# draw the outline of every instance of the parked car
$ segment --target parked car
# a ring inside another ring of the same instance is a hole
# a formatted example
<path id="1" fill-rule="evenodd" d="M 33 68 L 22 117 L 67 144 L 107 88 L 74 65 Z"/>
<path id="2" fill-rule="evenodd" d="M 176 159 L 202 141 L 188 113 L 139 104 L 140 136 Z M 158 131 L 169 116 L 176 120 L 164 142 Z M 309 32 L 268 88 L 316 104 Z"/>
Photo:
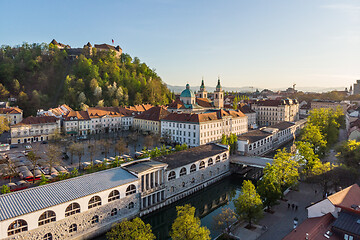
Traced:
<path id="1" fill-rule="evenodd" d="M 10 145 L 10 149 L 17 148 L 18 148 L 18 145 Z"/>
<path id="2" fill-rule="evenodd" d="M 26 144 L 25 149 L 32 149 L 32 146 L 31 145 L 27 145 Z"/>
<path id="3" fill-rule="evenodd" d="M 49 142 L 45 141 L 42 141 L 42 144 L 47 144 Z"/>

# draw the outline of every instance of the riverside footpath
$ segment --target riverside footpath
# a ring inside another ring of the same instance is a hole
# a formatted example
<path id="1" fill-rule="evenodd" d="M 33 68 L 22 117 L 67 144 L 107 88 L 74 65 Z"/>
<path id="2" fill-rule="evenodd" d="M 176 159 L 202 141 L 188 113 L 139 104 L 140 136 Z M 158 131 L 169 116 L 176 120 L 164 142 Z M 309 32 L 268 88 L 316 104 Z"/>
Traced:
<path id="1" fill-rule="evenodd" d="M 288 201 L 279 200 L 279 205 L 274 206 L 273 209 L 274 213 L 270 213 L 264 212 L 264 217 L 255 225 L 256 229 L 250 231 L 250 230 L 244 228 L 247 224 L 244 223 L 236 225 L 232 230 L 233 235 L 234 235 L 240 239 L 255 240 L 280 240 L 292 231 L 294 226 L 294 218 L 298 218 L 298 226 L 307 218 L 307 212 L 306 207 L 322 199 L 321 189 L 317 185 L 300 182 L 297 191 L 293 190 L 286 194 L 285 199 Z M 292 204 L 293 204 L 299 207 L 292 209 Z M 287 207 L 289 203 L 291 207 Z"/>

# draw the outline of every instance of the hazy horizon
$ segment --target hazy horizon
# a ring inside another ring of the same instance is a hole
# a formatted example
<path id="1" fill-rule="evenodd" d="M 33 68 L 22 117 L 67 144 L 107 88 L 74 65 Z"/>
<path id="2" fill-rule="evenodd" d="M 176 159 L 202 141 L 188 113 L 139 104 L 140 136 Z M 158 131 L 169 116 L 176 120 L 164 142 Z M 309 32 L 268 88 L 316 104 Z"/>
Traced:
<path id="1" fill-rule="evenodd" d="M 23 42 L 34 43 L 49 42 L 53 39 L 74 47 L 81 47 L 88 42 L 112 44 L 111 39 L 115 41 L 114 45 L 120 45 L 125 53 L 129 53 L 132 57 L 136 56 L 151 67 L 155 69 L 164 82 L 170 85 L 181 86 L 187 83 L 198 87 L 203 76 L 207 86 L 215 86 L 219 75 L 223 86 L 240 88 L 247 86 L 275 89 L 291 87 L 294 82 L 298 88 L 305 87 L 337 88 L 351 86 L 360 76 L 360 3 L 354 0 L 323 0 L 287 1 L 283 0 L 265 1 L 187 1 L 158 0 L 154 1 L 133 1 L 129 2 L 107 1 L 98 2 L 92 1 L 64 1 L 60 4 L 50 3 L 43 1 L 8 1 L 0 3 L 1 9 L 6 9 L 0 16 L 0 45 L 18 45 Z"/>

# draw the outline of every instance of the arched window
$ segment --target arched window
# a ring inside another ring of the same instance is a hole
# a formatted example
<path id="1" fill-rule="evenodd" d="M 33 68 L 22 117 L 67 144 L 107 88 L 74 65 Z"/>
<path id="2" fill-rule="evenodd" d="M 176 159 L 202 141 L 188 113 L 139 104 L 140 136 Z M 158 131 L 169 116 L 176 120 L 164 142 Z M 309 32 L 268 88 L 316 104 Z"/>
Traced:
<path id="1" fill-rule="evenodd" d="M 115 208 L 111 210 L 111 216 L 113 216 L 117 215 L 117 208 Z"/>
<path id="2" fill-rule="evenodd" d="M 101 198 L 99 196 L 96 196 L 92 197 L 89 201 L 88 205 L 88 209 L 90 209 L 94 207 L 102 205 L 101 204 Z"/>
<path id="3" fill-rule="evenodd" d="M 219 154 L 216 158 L 216 163 L 220 162 L 221 158 Z"/>
<path id="4" fill-rule="evenodd" d="M 71 224 L 73 225 L 70 225 L 69 229 L 69 233 L 76 232 L 77 230 L 77 225 L 75 224 Z"/>
<path id="5" fill-rule="evenodd" d="M 171 171 L 168 176 L 168 181 L 170 181 L 176 178 L 176 173 L 173 171 Z"/>
<path id="6" fill-rule="evenodd" d="M 96 215 L 92 217 L 91 222 L 93 224 L 100 222 L 99 221 L 99 217 L 100 216 Z"/>
<path id="7" fill-rule="evenodd" d="M 205 167 L 205 162 L 203 161 L 201 161 L 199 167 L 199 169 L 204 169 Z"/>
<path id="8" fill-rule="evenodd" d="M 48 233 L 43 236 L 43 240 L 52 240 L 53 239 L 52 234 L 53 233 Z"/>
<path id="9" fill-rule="evenodd" d="M 26 221 L 21 219 L 20 220 L 16 220 L 9 225 L 8 230 L 8 236 L 9 236 L 26 231 L 28 230 L 28 226 Z"/>
<path id="10" fill-rule="evenodd" d="M 192 178 L 191 183 L 195 183 L 195 178 Z"/>
<path id="11" fill-rule="evenodd" d="M 108 197 L 108 202 L 115 201 L 113 200 L 120 199 L 120 194 L 118 190 L 115 190 L 111 191 Z"/>
<path id="12" fill-rule="evenodd" d="M 208 166 L 209 166 L 213 165 L 213 161 L 211 157 L 208 161 Z"/>
<path id="13" fill-rule="evenodd" d="M 41 214 L 38 220 L 38 226 L 41 226 L 49 223 L 52 222 L 56 221 L 56 215 L 54 211 L 46 211 L 42 214 Z"/>
<path id="14" fill-rule="evenodd" d="M 72 203 L 66 208 L 65 213 L 65 217 L 67 217 L 73 215 L 77 213 L 80 213 L 80 205 L 77 203 Z"/>
<path id="15" fill-rule="evenodd" d="M 196 165 L 194 164 L 192 164 L 190 168 L 190 173 L 197 171 L 196 170 Z"/>
<path id="16" fill-rule="evenodd" d="M 227 158 L 227 154 L 225 152 L 223 155 L 223 160 L 226 160 Z"/>
<path id="17" fill-rule="evenodd" d="M 185 187 L 186 183 L 185 185 L 185 182 L 182 182 L 182 187 Z"/>
<path id="18" fill-rule="evenodd" d="M 133 194 L 137 193 L 136 192 L 136 186 L 132 184 L 133 185 L 129 185 L 126 190 L 126 196 Z"/>
<path id="19" fill-rule="evenodd" d="M 185 167 L 183 167 L 180 171 L 180 176 L 183 176 L 187 174 L 187 171 Z"/>
<path id="20" fill-rule="evenodd" d="M 135 208 L 133 207 L 135 206 L 133 202 L 130 202 L 128 206 L 129 209 Z"/>
<path id="21" fill-rule="evenodd" d="M 175 187 L 173 185 L 170 190 L 170 192 L 174 192 L 175 191 Z"/>

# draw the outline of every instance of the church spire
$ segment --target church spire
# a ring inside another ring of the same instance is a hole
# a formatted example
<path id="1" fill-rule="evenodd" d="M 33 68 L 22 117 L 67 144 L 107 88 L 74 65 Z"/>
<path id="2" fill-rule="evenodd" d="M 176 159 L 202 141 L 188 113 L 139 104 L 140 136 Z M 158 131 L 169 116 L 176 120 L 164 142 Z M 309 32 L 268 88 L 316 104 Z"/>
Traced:
<path id="1" fill-rule="evenodd" d="M 216 91 L 221 91 L 220 77 L 218 77 L 218 82 L 216 87 Z"/>
<path id="2" fill-rule="evenodd" d="M 200 87 L 200 91 L 204 91 L 205 90 L 204 79 L 202 78 L 201 86 Z"/>

